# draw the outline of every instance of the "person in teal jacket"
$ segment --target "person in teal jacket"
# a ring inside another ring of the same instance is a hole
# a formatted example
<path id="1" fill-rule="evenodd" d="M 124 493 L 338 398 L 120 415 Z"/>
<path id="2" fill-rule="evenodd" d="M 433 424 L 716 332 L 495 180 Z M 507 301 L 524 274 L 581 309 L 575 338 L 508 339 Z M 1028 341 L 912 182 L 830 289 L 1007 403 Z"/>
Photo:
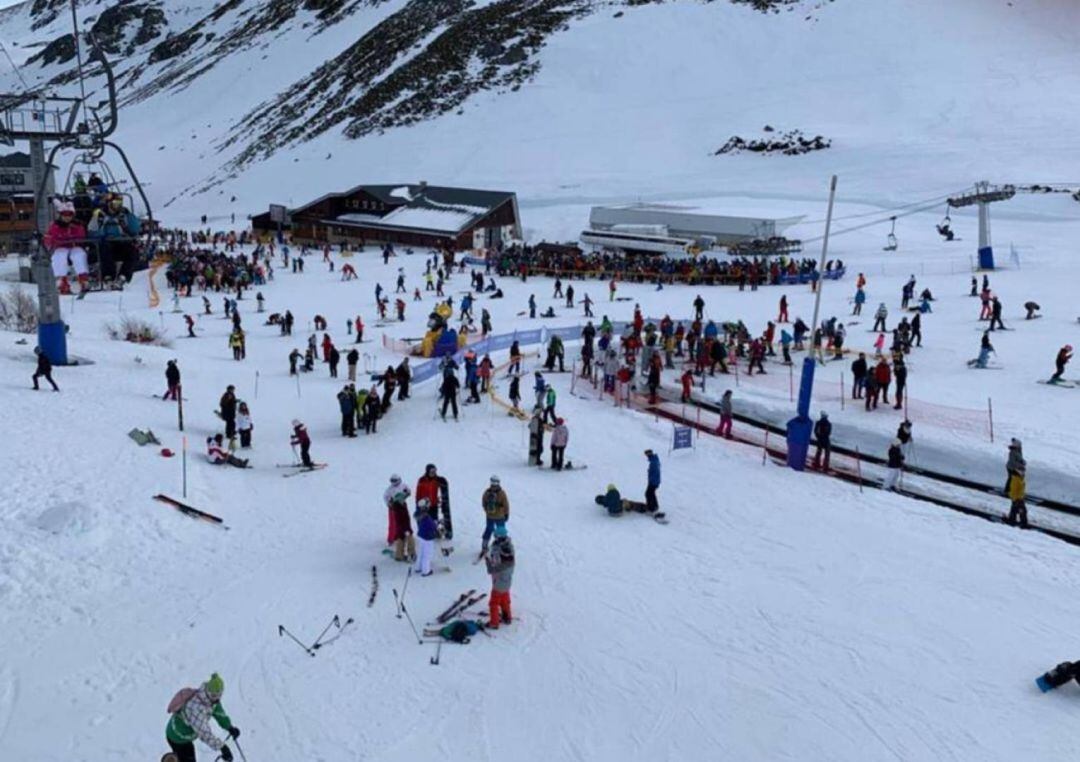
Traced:
<path id="1" fill-rule="evenodd" d="M 90 237 L 98 241 L 101 276 L 103 280 L 113 280 L 117 275 L 117 269 L 119 265 L 119 274 L 125 281 L 130 282 L 137 257 L 137 248 L 134 240 L 140 234 L 141 226 L 140 220 L 123 205 L 123 198 L 118 195 L 112 195 L 103 209 L 98 209 L 94 211 L 87 229 Z"/>
<path id="2" fill-rule="evenodd" d="M 166 728 L 166 739 L 175 757 L 175 762 L 196 762 L 194 742 L 197 738 L 219 754 L 223 762 L 231 762 L 233 758 L 231 751 L 224 741 L 215 736 L 210 727 L 209 722 L 211 716 L 221 728 L 227 732 L 229 738 L 237 738 L 241 732 L 231 721 L 220 702 L 224 689 L 223 679 L 215 672 L 200 688 L 192 692 L 172 714 Z"/>

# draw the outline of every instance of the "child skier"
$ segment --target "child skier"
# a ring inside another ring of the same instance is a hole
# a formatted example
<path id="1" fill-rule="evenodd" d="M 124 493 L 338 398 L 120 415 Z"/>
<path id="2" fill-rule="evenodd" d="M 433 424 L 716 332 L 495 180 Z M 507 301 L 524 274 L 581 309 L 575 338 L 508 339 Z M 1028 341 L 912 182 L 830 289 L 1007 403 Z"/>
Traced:
<path id="1" fill-rule="evenodd" d="M 314 464 L 310 456 L 310 449 L 311 441 L 305 426 L 302 422 L 297 419 L 292 420 L 293 433 L 290 440 L 291 446 L 300 445 L 300 458 L 303 466 L 309 468 L 313 468 Z"/>
<path id="2" fill-rule="evenodd" d="M 438 535 L 437 523 L 429 512 L 429 502 L 427 498 L 420 498 L 417 502 L 417 507 L 414 514 L 417 524 L 418 550 L 416 561 L 413 571 L 424 577 L 431 576 L 433 572 L 431 566 L 435 551 L 435 542 Z"/>
<path id="3" fill-rule="evenodd" d="M 489 628 L 497 629 L 501 623 L 510 624 L 512 620 L 510 591 L 515 564 L 515 554 L 513 545 L 504 524 L 500 524 L 494 529 L 495 539 L 486 558 L 486 568 L 492 579 L 492 590 L 489 597 Z"/>

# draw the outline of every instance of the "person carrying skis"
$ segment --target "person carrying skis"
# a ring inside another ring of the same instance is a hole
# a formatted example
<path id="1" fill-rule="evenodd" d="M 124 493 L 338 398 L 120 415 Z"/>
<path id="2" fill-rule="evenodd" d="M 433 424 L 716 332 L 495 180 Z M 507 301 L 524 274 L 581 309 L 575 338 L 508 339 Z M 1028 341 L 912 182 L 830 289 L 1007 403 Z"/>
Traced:
<path id="1" fill-rule="evenodd" d="M 732 390 L 728 389 L 723 394 L 718 404 L 720 416 L 720 421 L 716 431 L 717 435 L 721 436 L 728 439 L 732 438 L 731 430 L 733 419 Z M 651 464 L 650 466 L 650 475 L 651 473 Z"/>
<path id="2" fill-rule="evenodd" d="M 434 520 L 439 521 L 440 508 L 442 516 L 440 527 L 442 537 L 447 540 L 452 540 L 453 532 L 449 494 L 449 486 L 446 478 L 439 475 L 435 464 L 430 463 L 426 465 L 424 474 L 418 479 L 415 493 L 417 501 L 426 500 L 429 513 Z"/>
<path id="3" fill-rule="evenodd" d="M 647 480 L 647 487 L 645 492 L 646 502 L 646 512 L 651 514 L 657 512 L 659 508 L 656 492 L 661 484 L 661 468 L 659 457 L 650 449 L 646 449 L 644 453 L 648 461 Z"/>
<path id="4" fill-rule="evenodd" d="M 486 555 L 486 568 L 492 579 L 492 588 L 489 598 L 489 619 L 487 628 L 496 629 L 502 624 L 510 624 L 512 620 L 510 591 L 515 564 L 515 552 L 505 524 L 500 524 L 494 528 L 495 539 L 490 550 Z"/>
<path id="5" fill-rule="evenodd" d="M 175 359 L 172 359 L 167 362 L 165 373 L 167 384 L 167 390 L 162 399 L 178 401 L 181 393 L 180 386 L 181 374 Z"/>
<path id="6" fill-rule="evenodd" d="M 291 423 L 293 431 L 290 441 L 291 446 L 300 446 L 300 459 L 303 466 L 307 468 L 313 468 L 314 464 L 310 456 L 310 449 L 311 441 L 306 428 L 304 424 L 297 419 L 293 419 Z"/>
<path id="7" fill-rule="evenodd" d="M 555 426 L 552 433 L 550 446 L 551 452 L 551 468 L 554 470 L 562 470 L 563 466 L 565 450 L 567 446 L 569 436 L 568 429 L 563 418 L 557 418 L 555 421 Z"/>
<path id="8" fill-rule="evenodd" d="M 1072 358 L 1072 345 L 1065 345 L 1059 351 L 1055 360 L 1056 371 L 1047 383 L 1057 383 L 1062 380 L 1066 365 Z"/>
<path id="9" fill-rule="evenodd" d="M 420 498 L 417 502 L 417 507 L 414 513 L 414 517 L 417 522 L 417 530 L 418 546 L 415 565 L 412 570 L 424 577 L 433 575 L 432 562 L 435 552 L 435 542 L 438 536 L 437 524 L 430 512 L 430 507 L 426 498 Z"/>
<path id="10" fill-rule="evenodd" d="M 231 465 L 238 468 L 248 468 L 248 460 L 237 458 L 225 449 L 224 444 L 224 438 L 222 434 L 218 433 L 206 439 L 208 461 L 214 465 Z"/>
<path id="11" fill-rule="evenodd" d="M 816 442 L 816 446 L 813 463 L 815 468 L 820 468 L 823 472 L 828 472 L 831 453 L 831 437 L 832 425 L 828 418 L 827 413 L 822 411 L 819 418 L 814 427 L 814 435 Z M 822 466 L 822 455 L 824 455 L 824 462 Z"/>
<path id="12" fill-rule="evenodd" d="M 171 716 L 166 728 L 166 740 L 172 750 L 176 762 L 196 762 L 194 742 L 197 738 L 218 753 L 224 762 L 232 762 L 232 753 L 224 741 L 215 736 L 208 723 L 212 717 L 230 739 L 238 738 L 241 730 L 234 725 L 220 702 L 224 689 L 224 681 L 217 673 L 213 673 L 208 680 L 197 689 L 183 689 L 176 694 L 168 706 Z"/>
<path id="13" fill-rule="evenodd" d="M 43 376 L 51 385 L 54 391 L 59 392 L 59 388 L 51 376 L 52 366 L 51 361 L 43 350 L 39 346 L 34 349 L 37 362 L 35 372 L 32 377 L 33 387 L 34 390 L 39 390 L 38 379 Z"/>
<path id="14" fill-rule="evenodd" d="M 902 450 L 902 445 L 901 440 L 897 439 L 893 441 L 888 450 L 887 457 L 887 468 L 886 475 L 882 484 L 882 489 L 890 491 L 896 491 L 905 459 Z"/>
<path id="15" fill-rule="evenodd" d="M 489 486 L 482 495 L 482 505 L 485 515 L 485 529 L 482 536 L 482 544 L 481 557 L 486 556 L 492 534 L 501 527 L 505 530 L 505 524 L 508 520 L 510 507 L 507 495 L 501 487 L 499 476 L 492 475 Z"/>

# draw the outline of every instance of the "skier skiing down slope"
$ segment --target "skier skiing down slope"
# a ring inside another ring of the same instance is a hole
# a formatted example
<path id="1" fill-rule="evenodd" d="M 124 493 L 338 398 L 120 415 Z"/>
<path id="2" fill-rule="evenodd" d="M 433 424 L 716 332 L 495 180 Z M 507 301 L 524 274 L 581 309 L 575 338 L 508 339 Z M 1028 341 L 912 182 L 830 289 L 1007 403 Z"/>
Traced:
<path id="1" fill-rule="evenodd" d="M 166 739 L 174 754 L 164 756 L 163 762 L 196 762 L 194 742 L 197 738 L 217 752 L 222 760 L 229 762 L 233 759 L 231 751 L 224 741 L 215 736 L 208 723 L 211 717 L 233 740 L 240 735 L 240 730 L 231 721 L 220 702 L 224 689 L 224 681 L 215 673 L 197 689 L 183 689 L 176 694 L 168 706 L 171 716 L 166 728 Z"/>
<path id="2" fill-rule="evenodd" d="M 448 541 L 453 539 L 453 528 L 450 508 L 449 487 L 447 479 L 437 474 L 436 464 L 430 463 L 425 466 L 425 473 L 417 481 L 415 496 L 418 504 L 424 499 L 428 500 L 427 510 L 433 519 L 439 521 L 440 508 L 443 516 L 439 526 L 441 536 Z"/>
<path id="3" fill-rule="evenodd" d="M 1062 380 L 1066 365 L 1072 358 L 1072 351 L 1073 349 L 1071 345 L 1065 345 L 1059 351 L 1055 359 L 1055 372 L 1047 383 L 1056 383 Z"/>

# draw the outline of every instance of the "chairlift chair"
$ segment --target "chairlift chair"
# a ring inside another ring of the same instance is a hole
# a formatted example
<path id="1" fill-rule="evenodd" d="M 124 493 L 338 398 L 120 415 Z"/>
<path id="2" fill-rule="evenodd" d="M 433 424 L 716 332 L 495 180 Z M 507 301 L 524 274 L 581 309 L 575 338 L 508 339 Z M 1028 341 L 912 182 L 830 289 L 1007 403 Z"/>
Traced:
<path id="1" fill-rule="evenodd" d="M 945 215 L 941 222 L 936 227 L 937 231 L 947 243 L 956 240 L 954 231 L 951 228 L 951 219 L 948 205 L 947 205 Z"/>
<path id="2" fill-rule="evenodd" d="M 892 216 L 890 219 L 892 224 L 891 229 L 887 236 L 887 242 L 882 250 L 890 252 L 898 249 L 898 240 L 895 234 L 895 225 L 896 217 Z"/>

